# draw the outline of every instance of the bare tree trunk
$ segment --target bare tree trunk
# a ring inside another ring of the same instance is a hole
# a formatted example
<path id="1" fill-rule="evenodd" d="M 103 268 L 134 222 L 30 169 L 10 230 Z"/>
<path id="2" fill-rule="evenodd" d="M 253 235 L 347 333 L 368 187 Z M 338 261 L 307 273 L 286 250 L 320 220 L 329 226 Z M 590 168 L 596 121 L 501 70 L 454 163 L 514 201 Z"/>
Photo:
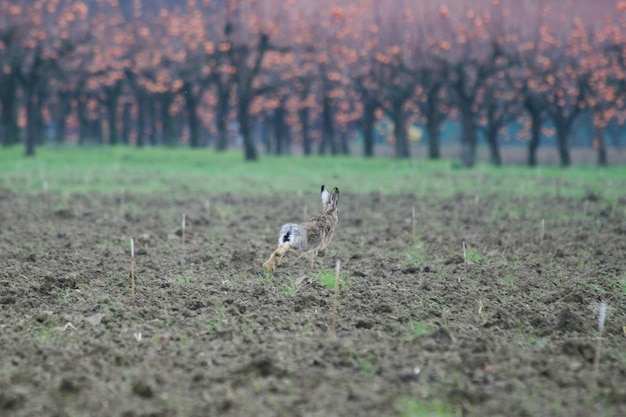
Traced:
<path id="1" fill-rule="evenodd" d="M 431 123 L 429 118 L 427 123 L 428 147 L 429 145 L 428 155 L 429 159 L 438 159 L 441 157 L 440 146 L 440 126 L 438 126 L 433 123 Z"/>
<path id="2" fill-rule="evenodd" d="M 229 96 L 230 92 L 224 85 L 217 83 L 217 93 L 218 99 L 216 111 L 216 124 L 217 130 L 216 151 L 225 151 L 228 147 L 228 123 L 229 101 Z"/>
<path id="3" fill-rule="evenodd" d="M 285 115 L 286 111 L 284 107 L 284 100 L 281 100 L 279 107 L 275 109 L 274 114 L 273 122 L 275 143 L 275 155 L 281 155 L 285 152 L 285 148 L 287 139 L 287 125 L 285 119 Z"/>
<path id="4" fill-rule="evenodd" d="M 66 118 L 70 113 L 72 109 L 72 94 L 68 91 L 60 91 L 57 95 L 59 100 L 58 105 L 54 112 L 55 130 L 55 137 L 54 139 L 57 144 L 61 144 L 65 141 L 67 134 L 67 127 Z"/>
<path id="5" fill-rule="evenodd" d="M 374 156 L 374 132 L 375 116 L 376 106 L 372 103 L 368 101 L 368 102 L 363 103 L 363 129 L 364 151 L 364 157 L 370 158 Z"/>
<path id="6" fill-rule="evenodd" d="M 499 129 L 495 126 L 490 126 L 486 132 L 486 137 L 489 148 L 490 154 L 490 163 L 496 166 L 501 166 L 502 163 L 500 149 L 498 138 L 498 131 Z"/>
<path id="7" fill-rule="evenodd" d="M 128 145 L 130 143 L 130 139 L 132 128 L 132 103 L 126 101 L 123 106 L 122 115 L 121 141 L 124 145 Z"/>
<path id="8" fill-rule="evenodd" d="M 427 97 L 426 126 L 428 138 L 428 148 L 429 146 L 428 155 L 429 159 L 438 159 L 441 157 L 440 146 L 440 138 L 441 126 L 443 119 L 438 110 L 439 96 L 440 88 L 433 88 L 429 90 Z"/>
<path id="9" fill-rule="evenodd" d="M 528 158 L 527 162 L 528 166 L 533 167 L 537 166 L 537 151 L 540 145 L 540 137 L 542 121 L 541 120 L 541 114 L 536 111 L 530 111 L 531 121 L 531 137 L 528 146 Z"/>
<path id="10" fill-rule="evenodd" d="M 598 133 L 598 165 L 604 167 L 608 166 L 608 162 L 606 142 L 605 138 L 604 129 L 600 129 Z"/>
<path id="11" fill-rule="evenodd" d="M 36 94 L 28 88 L 26 90 L 26 125 L 25 152 L 26 156 L 35 156 L 35 146 L 37 142 L 37 137 L 36 114 L 38 112 L 39 108 Z M 29 87 L 34 88 L 34 85 Z"/>
<path id="12" fill-rule="evenodd" d="M 273 152 L 274 146 L 274 140 L 270 132 L 272 123 L 268 120 L 270 116 L 266 115 L 258 122 L 256 128 L 259 133 L 262 145 L 265 147 L 265 151 L 269 154 Z"/>
<path id="13" fill-rule="evenodd" d="M 17 83 L 18 79 L 15 71 L 11 69 L 11 72 L 1 77 L 0 84 L 0 101 L 2 110 L 1 115 L 2 124 L 3 128 L 2 145 L 6 147 L 20 142 L 19 127 L 17 123 L 18 115 L 17 88 Z"/>
<path id="14" fill-rule="evenodd" d="M 501 166 L 502 163 L 498 138 L 499 132 L 502 126 L 502 119 L 498 119 L 496 115 L 496 106 L 494 102 L 491 101 L 486 104 L 486 111 L 487 125 L 485 131 L 484 131 L 490 154 L 490 161 L 493 166 Z"/>
<path id="15" fill-rule="evenodd" d="M 476 155 L 476 149 L 477 141 L 476 128 L 473 121 L 473 116 L 469 107 L 470 106 L 462 106 L 461 109 L 462 127 L 461 150 L 461 161 L 465 167 L 472 167 L 475 165 Z"/>
<path id="16" fill-rule="evenodd" d="M 159 103 L 158 102 L 153 95 L 149 96 L 146 96 L 147 110 L 147 126 L 146 133 L 149 144 L 153 146 L 158 144 L 158 140 L 157 133 L 158 133 L 157 124 L 157 112 Z"/>
<path id="17" fill-rule="evenodd" d="M 35 135 L 37 139 L 37 144 L 40 145 L 44 144 L 46 136 L 43 113 L 42 114 L 43 104 L 45 101 L 45 88 L 43 84 L 37 82 L 36 102 L 35 100 L 36 108 L 31 123 L 34 123 Z"/>
<path id="18" fill-rule="evenodd" d="M 392 103 L 392 113 L 391 115 L 394 122 L 395 152 L 395 156 L 398 158 L 410 158 L 410 152 L 408 140 L 408 134 L 404 112 L 403 108 L 404 104 L 404 100 L 397 100 Z"/>
<path id="19" fill-rule="evenodd" d="M 331 99 L 325 94 L 322 100 L 323 110 L 322 108 L 323 136 L 322 142 L 320 145 L 319 154 L 325 154 L 327 146 L 329 146 L 332 155 L 337 155 L 338 153 L 337 140 L 334 126 L 332 112 L 333 114 L 332 104 Z"/>
<path id="20" fill-rule="evenodd" d="M 146 132 L 148 124 L 147 123 L 147 116 L 148 108 L 144 92 L 137 91 L 136 96 L 138 109 L 137 110 L 137 128 L 136 147 L 143 147 L 148 141 Z"/>
<path id="21" fill-rule="evenodd" d="M 184 94 L 185 101 L 188 117 L 188 122 L 190 137 L 190 147 L 197 148 L 201 146 L 200 135 L 200 123 L 197 112 L 197 108 L 198 98 L 194 93 L 190 84 L 186 84 L 184 88 L 185 93 Z"/>
<path id="22" fill-rule="evenodd" d="M 341 131 L 340 132 L 340 144 L 341 154 L 345 155 L 349 155 L 350 154 L 349 141 L 349 130 L 346 126 L 346 129 Z"/>
<path id="23" fill-rule="evenodd" d="M 86 143 L 89 137 L 89 122 L 87 114 L 87 104 L 88 98 L 86 94 L 82 94 L 78 97 L 77 110 L 77 116 L 79 124 L 78 131 L 78 141 L 81 145 Z"/>
<path id="24" fill-rule="evenodd" d="M 604 167 L 608 166 L 607 148 L 606 144 L 605 131 L 605 124 L 601 120 L 599 115 L 594 127 L 596 132 L 597 142 L 598 159 L 597 162 L 599 166 Z"/>
<path id="25" fill-rule="evenodd" d="M 107 112 L 107 118 L 109 130 L 108 135 L 108 141 L 110 145 L 117 145 L 119 142 L 119 135 L 117 125 L 117 108 L 119 96 L 119 86 L 114 86 L 112 87 L 106 87 L 105 90 L 106 95 L 105 104 Z"/>
<path id="26" fill-rule="evenodd" d="M 100 144 L 100 145 L 104 143 L 104 133 L 103 129 L 102 118 L 99 114 L 96 118 L 88 120 L 88 125 L 89 137 L 93 138 L 96 144 Z"/>
<path id="27" fill-rule="evenodd" d="M 175 146 L 177 143 L 173 119 L 169 111 L 170 106 L 173 100 L 173 95 L 169 91 L 164 93 L 160 94 L 160 112 L 162 127 L 162 133 L 163 143 L 167 146 Z"/>
<path id="28" fill-rule="evenodd" d="M 312 146 L 310 134 L 310 128 L 309 115 L 310 111 L 308 107 L 304 107 L 298 110 L 298 114 L 301 126 L 302 137 L 303 145 L 303 149 L 304 155 L 310 156 L 312 152 Z"/>
<path id="29" fill-rule="evenodd" d="M 567 167 L 571 165 L 570 151 L 569 142 L 569 134 L 570 128 L 569 124 L 565 123 L 555 123 L 556 127 L 557 140 L 558 150 L 560 161 L 560 165 L 563 167 Z"/>
<path id="30" fill-rule="evenodd" d="M 244 156 L 246 161 L 254 161 L 258 160 L 258 152 L 254 142 L 252 135 L 251 123 L 249 110 L 250 104 L 250 98 L 240 95 L 238 102 L 238 117 L 240 133 L 243 139 L 244 145 Z"/>

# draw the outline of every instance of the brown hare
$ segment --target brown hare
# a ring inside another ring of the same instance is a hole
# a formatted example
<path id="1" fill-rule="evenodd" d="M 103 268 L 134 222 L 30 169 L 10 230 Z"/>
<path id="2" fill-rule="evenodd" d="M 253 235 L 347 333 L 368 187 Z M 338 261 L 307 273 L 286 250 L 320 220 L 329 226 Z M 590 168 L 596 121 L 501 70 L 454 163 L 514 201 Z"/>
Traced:
<path id="1" fill-rule="evenodd" d="M 332 240 L 335 228 L 338 222 L 338 210 L 337 205 L 339 197 L 339 189 L 335 187 L 330 194 L 325 185 L 321 185 L 322 212 L 313 217 L 309 220 L 301 224 L 290 223 L 284 224 L 280 230 L 277 248 L 263 265 L 264 269 L 271 273 L 275 272 L 276 266 L 283 255 L 289 251 L 293 252 L 299 256 L 306 252 L 311 253 L 310 266 L 312 269 L 316 256 L 323 257 L 330 242 Z"/>

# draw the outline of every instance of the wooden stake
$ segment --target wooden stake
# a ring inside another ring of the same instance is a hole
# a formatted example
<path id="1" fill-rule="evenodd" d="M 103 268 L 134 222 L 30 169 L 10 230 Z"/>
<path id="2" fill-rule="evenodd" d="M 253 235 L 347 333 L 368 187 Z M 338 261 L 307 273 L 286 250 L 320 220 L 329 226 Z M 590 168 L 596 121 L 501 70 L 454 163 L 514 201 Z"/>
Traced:
<path id="1" fill-rule="evenodd" d="M 413 206 L 412 209 L 412 223 L 411 221 L 412 229 L 412 236 L 415 237 L 416 233 L 416 215 L 415 206 Z"/>
<path id="2" fill-rule="evenodd" d="M 50 211 L 50 197 L 48 189 L 48 182 L 45 180 L 44 179 L 43 185 L 44 197 L 46 202 L 48 214 Z"/>
<path id="3" fill-rule="evenodd" d="M 134 245 L 134 241 L 131 237 L 131 293 L 132 295 L 131 304 L 134 309 L 136 306 L 135 282 L 135 256 Z"/>
<path id="4" fill-rule="evenodd" d="M 543 218 L 541 221 L 541 226 L 540 241 L 540 245 L 542 245 L 544 241 L 545 229 L 545 221 Z"/>
<path id="5" fill-rule="evenodd" d="M 463 250 L 464 266 L 465 270 L 465 274 L 466 280 L 468 277 L 468 267 L 467 258 L 466 245 L 464 240 L 462 243 Z M 458 278 L 458 282 L 460 283 L 460 278 Z"/>
<path id="6" fill-rule="evenodd" d="M 338 304 L 339 282 L 340 264 L 340 260 L 337 260 L 336 265 L 335 283 L 333 303 L 333 308 L 331 326 L 331 332 L 332 336 L 336 338 L 336 326 L 337 318 Z"/>
<path id="7" fill-rule="evenodd" d="M 207 198 L 207 199 L 205 203 L 205 208 L 207 213 L 207 217 L 210 218 L 211 212 L 211 203 L 210 199 Z"/>
<path id="8" fill-rule="evenodd" d="M 125 190 L 126 189 L 122 188 L 120 198 L 120 216 L 124 217 L 123 216 L 125 211 Z"/>
<path id="9" fill-rule="evenodd" d="M 603 331 L 605 323 L 607 304 L 603 300 L 600 305 L 598 316 L 598 333 L 596 341 L 596 346 L 594 358 L 593 372 L 593 376 L 594 386 L 597 387 L 597 383 L 599 374 L 599 370 L 601 349 Z"/>
<path id="10" fill-rule="evenodd" d="M 475 215 L 478 216 L 479 214 L 479 207 L 480 197 L 477 195 L 475 195 L 474 200 L 474 205 Z"/>
<path id="11" fill-rule="evenodd" d="M 186 220 L 186 216 L 187 215 L 183 214 L 182 219 L 182 246 L 183 258 L 185 255 L 185 238 Z"/>

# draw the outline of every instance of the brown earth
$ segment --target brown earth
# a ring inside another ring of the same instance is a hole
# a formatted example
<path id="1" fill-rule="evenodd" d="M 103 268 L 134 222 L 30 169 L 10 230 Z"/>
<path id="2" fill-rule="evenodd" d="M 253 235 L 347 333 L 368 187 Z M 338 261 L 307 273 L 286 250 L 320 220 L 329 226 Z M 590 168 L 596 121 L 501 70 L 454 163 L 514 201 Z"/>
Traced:
<path id="1" fill-rule="evenodd" d="M 41 196 L 0 194 L 0 415 L 15 416 L 272 416 L 385 416 L 448 413 L 447 415 L 555 416 L 626 415 L 626 245 L 625 198 L 610 203 L 591 193 L 582 199 L 555 197 L 508 200 L 495 196 L 478 200 L 473 195 L 421 200 L 411 196 L 358 195 L 342 188 L 340 224 L 328 254 L 310 271 L 306 260 L 287 256 L 274 277 L 262 273 L 261 265 L 274 248 L 280 224 L 310 216 L 317 206 L 317 195 L 250 197 L 224 195 L 188 198 L 130 195 L 122 202 L 112 197 L 76 195 L 66 198 L 53 196 L 48 208 Z M 339 299 L 336 338 L 329 334 L 334 293 L 320 282 L 321 274 L 331 275 L 337 258 L 341 260 L 343 285 Z M 599 301 L 609 304 L 596 385 L 593 371 Z M 137 292 L 136 309 L 131 306 L 129 237 L 135 239 Z M 182 213 L 188 215 L 184 253 L 180 226 Z M 411 207 L 417 208 L 416 237 L 411 236 Z M 466 270 L 462 247 L 464 241 L 470 261 Z M 542 243 L 540 221 L 546 220 Z"/>

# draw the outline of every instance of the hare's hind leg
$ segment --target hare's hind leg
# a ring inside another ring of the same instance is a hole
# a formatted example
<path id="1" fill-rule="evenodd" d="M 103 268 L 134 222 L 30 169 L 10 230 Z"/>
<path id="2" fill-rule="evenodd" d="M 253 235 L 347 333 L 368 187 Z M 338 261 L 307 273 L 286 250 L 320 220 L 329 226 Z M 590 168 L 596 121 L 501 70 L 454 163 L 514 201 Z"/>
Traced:
<path id="1" fill-rule="evenodd" d="M 280 244 L 267 261 L 262 265 L 267 272 L 274 273 L 277 265 L 280 259 L 290 248 L 290 244 L 287 242 Z"/>

